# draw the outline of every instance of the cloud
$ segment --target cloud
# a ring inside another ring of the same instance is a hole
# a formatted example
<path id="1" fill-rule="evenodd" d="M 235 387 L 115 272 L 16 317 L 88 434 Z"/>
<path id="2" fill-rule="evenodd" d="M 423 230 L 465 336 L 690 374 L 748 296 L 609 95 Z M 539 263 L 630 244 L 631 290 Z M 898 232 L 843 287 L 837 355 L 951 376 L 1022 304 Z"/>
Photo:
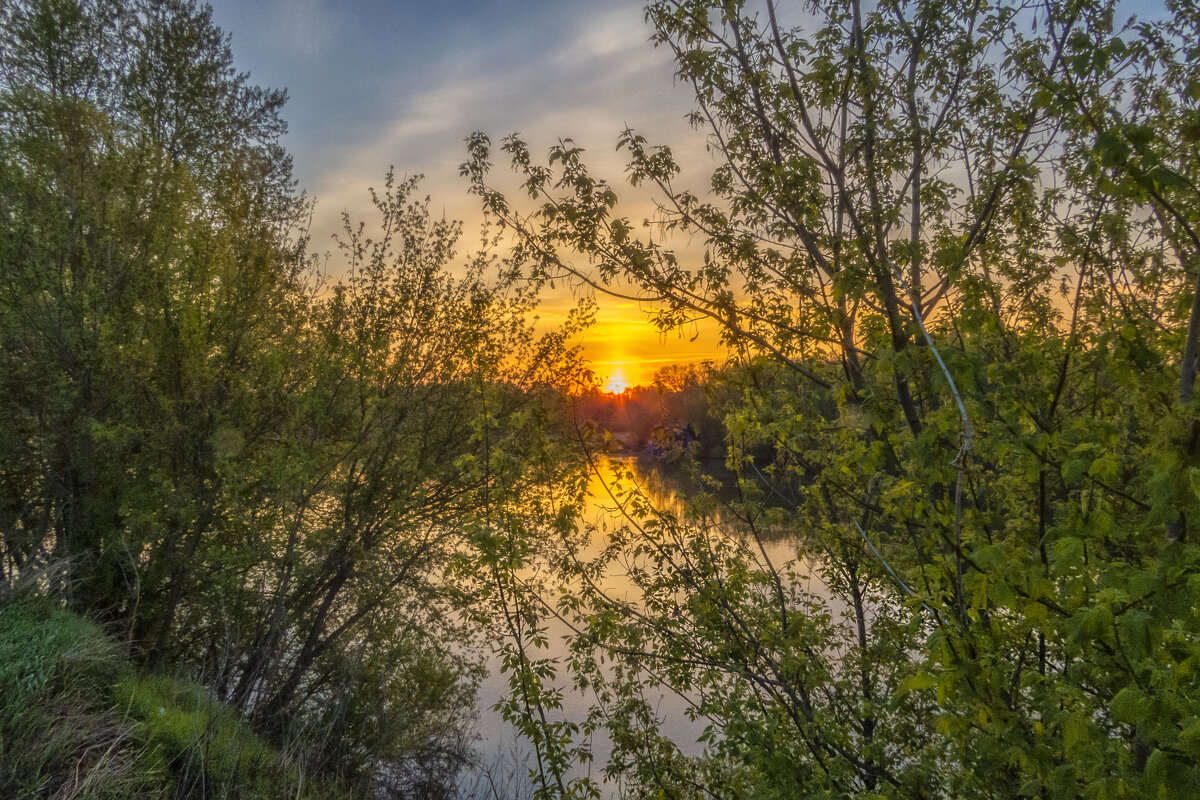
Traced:
<path id="1" fill-rule="evenodd" d="M 455 49 L 421 76 L 398 76 L 375 102 L 392 107 L 392 113 L 372 137 L 329 149 L 311 187 L 319 200 L 317 229 L 336 224 L 342 210 L 366 206 L 366 187 L 377 181 L 390 163 L 403 173 L 421 172 L 427 176 L 426 190 L 454 216 L 473 216 L 479 213 L 456 169 L 465 157 L 464 137 L 475 130 L 486 130 L 496 139 L 519 130 L 537 156 L 561 137 L 569 137 L 588 150 L 587 161 L 594 172 L 617 184 L 623 180 L 624 158 L 612 150 L 618 133 L 627 123 L 644 130 L 652 140 L 671 141 L 677 153 L 707 164 L 702 141 L 682 119 L 691 106 L 687 92 L 672 85 L 672 64 L 666 51 L 656 51 L 648 42 L 648 31 L 636 6 L 600 9 L 586 8 L 562 22 L 565 29 L 538 48 L 515 46 L 507 41 L 455 42 Z M 636 219 L 653 211 L 648 203 L 622 210 Z"/>
<path id="2" fill-rule="evenodd" d="M 326 162 L 313 189 L 318 201 L 318 218 L 313 226 L 319 242 L 326 227 L 340 228 L 339 218 L 344 209 L 353 213 L 369 204 L 367 187 L 379 184 L 387 167 L 394 165 L 399 174 L 423 173 L 428 176 L 423 188 L 438 204 L 449 203 L 448 216 L 461 218 L 466 207 L 476 204 L 466 196 L 465 186 L 457 178 L 457 165 L 465 159 L 464 137 L 470 132 L 469 110 L 485 101 L 489 92 L 489 81 L 472 80 L 442 83 L 406 99 L 398 108 L 398 115 L 371 141 L 343 146 L 326 153 Z"/>
<path id="3" fill-rule="evenodd" d="M 669 143 L 680 162 L 694 166 L 683 182 L 700 192 L 712 163 L 702 137 L 683 120 L 693 103 L 689 91 L 673 85 L 673 65 L 669 53 L 648 43 L 649 32 L 637 7 L 579 6 L 559 15 L 543 34 L 524 27 L 515 32 L 497 31 L 490 37 L 476 28 L 460 26 L 443 51 L 406 72 L 399 71 L 347 86 L 370 111 L 369 117 L 356 115 L 340 128 L 327 125 L 316 148 L 321 158 L 306 183 L 318 202 L 312 233 L 317 250 L 333 250 L 330 234 L 340 231 L 342 210 L 371 223 L 368 186 L 379 186 L 389 164 L 401 175 L 426 174 L 421 190 L 432 197 L 434 212 L 466 221 L 462 250 L 470 249 L 481 216 L 477 198 L 469 196 L 457 166 L 467 157 L 463 139 L 474 130 L 486 130 L 496 142 L 509 132 L 520 131 L 537 159 L 561 137 L 569 137 L 588 150 L 585 160 L 594 174 L 610 180 L 622 198 L 618 212 L 637 223 L 655 214 L 650 194 L 624 184 L 625 154 L 614 152 L 616 137 L 627 123 L 645 134 L 650 141 Z M 663 335 L 647 322 L 648 305 L 601 302 L 598 324 L 579 340 L 591 356 L 612 361 L 637 352 L 649 364 L 695 361 L 715 355 L 716 335 L 705 325 Z M 544 298 L 541 326 L 561 324 L 578 291 L 562 281 Z M 493 175 L 502 188 L 516 190 L 516 182 L 497 148 Z"/>
<path id="4" fill-rule="evenodd" d="M 581 19 L 574 34 L 561 50 L 559 56 L 573 59 L 588 58 L 603 59 L 612 63 L 619 56 L 627 56 L 633 53 L 644 53 L 652 49 L 648 42 L 649 35 L 640 6 L 608 7 L 595 6 Z"/>

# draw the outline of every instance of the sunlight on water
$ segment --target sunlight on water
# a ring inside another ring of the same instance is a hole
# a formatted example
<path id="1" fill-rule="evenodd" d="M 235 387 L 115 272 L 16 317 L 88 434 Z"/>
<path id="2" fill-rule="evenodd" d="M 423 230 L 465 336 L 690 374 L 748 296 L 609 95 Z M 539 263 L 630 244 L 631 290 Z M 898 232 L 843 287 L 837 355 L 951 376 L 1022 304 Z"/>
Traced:
<path id="1" fill-rule="evenodd" d="M 688 494 L 697 489 L 686 474 L 644 466 L 636 458 L 598 458 L 588 483 L 588 496 L 581 523 L 594 529 L 578 556 L 582 561 L 600 556 L 610 533 L 630 523 L 621 508 L 633 483 L 658 511 L 685 517 Z M 506 784 L 509 793 L 520 797 L 527 793 L 529 769 L 535 764 L 530 745 L 521 741 L 515 729 L 491 708 L 507 693 L 507 682 L 494 656 L 489 662 L 489 674 L 480 686 L 478 699 L 480 741 L 477 749 L 481 770 L 490 773 L 489 778 Z M 706 723 L 687 718 L 688 699 L 663 691 L 655 703 L 659 732 L 673 740 L 686 755 L 701 755 L 704 746 L 697 741 Z M 796 538 L 779 530 L 754 547 L 759 561 L 767 560 L 777 569 L 798 559 Z M 560 675 L 557 685 L 564 689 L 563 711 L 555 718 L 582 721 L 596 700 L 593 694 L 571 689 L 569 679 Z M 597 584 L 611 597 L 637 602 L 638 590 L 624 571 L 607 570 Z M 578 769 L 573 778 L 589 773 L 598 783 L 612 747 L 601 732 L 592 738 L 593 764 Z M 564 659 L 568 654 L 566 642 L 570 629 L 559 619 L 548 623 L 550 647 L 538 655 Z M 747 536 L 744 524 L 718 509 L 710 513 L 708 520 L 722 536 Z M 808 593 L 827 597 L 824 585 L 802 559 L 792 567 Z M 608 786 L 604 796 L 614 795 L 617 788 Z M 478 772 L 470 779 L 480 780 Z M 556 598 L 544 597 L 551 604 Z"/>

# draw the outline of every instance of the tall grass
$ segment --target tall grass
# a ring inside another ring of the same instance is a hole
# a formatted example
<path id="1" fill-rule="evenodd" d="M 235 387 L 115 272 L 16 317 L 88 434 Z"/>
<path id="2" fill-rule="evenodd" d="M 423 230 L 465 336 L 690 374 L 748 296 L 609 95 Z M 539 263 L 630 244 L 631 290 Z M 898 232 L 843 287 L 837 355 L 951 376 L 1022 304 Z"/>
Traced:
<path id="1" fill-rule="evenodd" d="M 253 733 L 235 712 L 194 682 L 172 676 L 137 672 L 123 659 L 120 648 L 99 626 L 45 598 L 26 591 L 0 595 L 0 798 L 54 798 L 58 800 L 101 800 L 107 798 L 162 798 L 166 800 L 275 800 L 279 798 L 315 798 L 350 797 L 347 793 L 306 779 L 301 769 Z"/>
<path id="2" fill-rule="evenodd" d="M 19 798 L 35 797 L 76 798 L 160 797 L 161 776 L 143 768 L 140 757 L 142 749 L 133 727 L 114 712 L 105 698 L 124 667 L 118 647 L 98 626 L 40 597 L 12 593 L 0 599 L 0 796 Z"/>

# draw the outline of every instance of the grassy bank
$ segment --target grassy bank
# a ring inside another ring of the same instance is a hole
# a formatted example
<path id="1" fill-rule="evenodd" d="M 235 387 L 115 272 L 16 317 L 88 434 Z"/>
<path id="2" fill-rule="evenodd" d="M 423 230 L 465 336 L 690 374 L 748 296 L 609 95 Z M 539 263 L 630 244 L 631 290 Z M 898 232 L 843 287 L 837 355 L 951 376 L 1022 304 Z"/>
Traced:
<path id="1" fill-rule="evenodd" d="M 284 754 L 255 735 L 232 710 L 195 683 L 175 677 L 141 672 L 126 662 L 117 643 L 95 624 L 46 599 L 28 594 L 0 598 L 0 797 L 73 800 L 87 798 L 321 798 L 353 796 L 334 787 L 313 782 Z"/>

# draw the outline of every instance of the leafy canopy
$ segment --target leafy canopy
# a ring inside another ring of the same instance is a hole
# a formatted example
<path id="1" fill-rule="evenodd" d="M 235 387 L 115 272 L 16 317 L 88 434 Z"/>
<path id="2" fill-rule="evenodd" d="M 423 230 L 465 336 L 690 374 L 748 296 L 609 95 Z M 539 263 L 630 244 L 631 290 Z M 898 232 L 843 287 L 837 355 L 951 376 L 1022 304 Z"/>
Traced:
<path id="1" fill-rule="evenodd" d="M 658 192 L 659 214 L 645 223 L 623 216 L 615 186 L 589 172 L 581 149 L 564 139 L 542 164 L 515 135 L 500 146 L 533 203 L 512 201 L 491 184 L 493 147 L 486 134 L 471 136 L 463 171 L 484 203 L 515 235 L 527 270 L 545 280 L 571 277 L 601 292 L 635 289 L 666 327 L 713 319 L 739 361 L 722 392 L 730 467 L 741 476 L 730 509 L 750 531 L 741 539 L 716 530 L 701 500 L 692 519 L 660 513 L 631 497 L 632 523 L 597 560 L 558 560 L 570 590 L 557 610 L 578 628 L 571 671 L 600 698 L 589 724 L 607 726 L 617 747 L 610 766 L 646 796 L 1112 797 L 1189 796 L 1198 790 L 1197 619 L 1200 419 L 1194 393 L 1200 317 L 1200 204 L 1197 123 L 1200 117 L 1200 15 L 1192 4 L 1170 2 L 1161 20 L 1122 20 L 1114 2 L 841 1 L 785 7 L 775 2 L 665 0 L 646 7 L 656 45 L 670 48 L 718 162 L 707 187 L 683 189 L 673 153 L 628 129 L 619 136 L 631 184 Z M 685 695 L 709 728 L 707 756 L 689 759 L 656 732 L 653 697 L 660 687 Z M 621 565 L 638 585 L 637 603 L 608 595 L 596 576 Z M 773 563 L 763 542 L 782 526 L 800 541 L 799 561 Z M 564 786 L 547 778 L 544 791 L 595 792 L 590 781 Z M 820 592 L 807 591 L 810 569 L 826 584 Z"/>

